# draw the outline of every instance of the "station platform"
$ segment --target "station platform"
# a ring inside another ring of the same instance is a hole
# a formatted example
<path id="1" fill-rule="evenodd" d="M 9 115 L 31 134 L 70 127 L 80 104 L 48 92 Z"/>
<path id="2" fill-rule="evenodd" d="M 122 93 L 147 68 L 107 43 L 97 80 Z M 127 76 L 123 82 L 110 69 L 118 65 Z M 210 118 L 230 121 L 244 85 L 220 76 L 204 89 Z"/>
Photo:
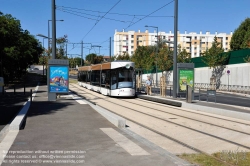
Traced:
<path id="1" fill-rule="evenodd" d="M 226 104 L 211 102 L 202 101 L 196 100 L 192 100 L 192 103 L 187 103 L 185 98 L 175 98 L 167 96 L 164 97 L 159 95 L 147 95 L 144 93 L 137 93 L 137 97 L 141 99 L 155 102 L 165 104 L 176 107 L 178 107 L 186 109 L 197 110 L 203 112 L 211 113 L 224 116 L 250 121 L 250 108 Z"/>
<path id="2" fill-rule="evenodd" d="M 173 155 L 159 147 L 153 146 L 147 140 L 141 141 L 137 135 L 126 128 L 118 128 L 91 107 L 88 103 L 83 100 L 79 102 L 77 97 L 73 94 L 59 98 L 54 102 L 47 101 L 47 86 L 44 85 L 39 87 L 27 113 L 26 123 L 22 125 L 21 130 L 10 130 L 9 132 L 0 144 L 0 151 L 1 155 L 6 157 L 0 161 L 0 166 L 19 165 L 41 165 L 45 166 L 54 165 L 69 165 L 104 166 L 120 166 L 124 165 L 137 166 L 150 166 L 154 165 L 161 166 L 183 166 L 192 165 Z"/>

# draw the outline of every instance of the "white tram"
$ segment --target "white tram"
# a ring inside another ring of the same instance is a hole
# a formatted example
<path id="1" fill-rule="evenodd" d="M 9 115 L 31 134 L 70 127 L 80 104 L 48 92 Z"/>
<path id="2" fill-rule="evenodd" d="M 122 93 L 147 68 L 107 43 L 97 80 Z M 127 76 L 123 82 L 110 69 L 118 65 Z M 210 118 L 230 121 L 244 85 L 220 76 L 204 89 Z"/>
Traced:
<path id="1" fill-rule="evenodd" d="M 113 61 L 115 62 L 111 62 L 100 64 L 95 64 L 97 65 L 79 67 L 78 72 L 78 84 L 81 86 L 94 91 L 99 92 L 104 95 L 112 96 L 131 97 L 135 96 L 135 79 L 134 62 L 126 61 Z"/>

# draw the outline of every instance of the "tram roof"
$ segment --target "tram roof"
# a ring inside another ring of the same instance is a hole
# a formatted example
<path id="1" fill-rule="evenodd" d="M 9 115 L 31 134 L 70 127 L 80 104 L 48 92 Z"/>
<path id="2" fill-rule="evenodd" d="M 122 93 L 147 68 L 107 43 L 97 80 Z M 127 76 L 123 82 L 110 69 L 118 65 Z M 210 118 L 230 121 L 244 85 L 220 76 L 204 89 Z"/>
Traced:
<path id="1" fill-rule="evenodd" d="M 125 60 L 119 60 L 117 61 L 109 62 L 100 64 L 90 65 L 92 66 L 87 66 L 79 67 L 79 71 L 83 71 L 98 70 L 104 70 L 117 68 L 126 66 L 127 64 L 131 65 L 131 63 L 134 68 L 134 62 L 129 61 Z"/>

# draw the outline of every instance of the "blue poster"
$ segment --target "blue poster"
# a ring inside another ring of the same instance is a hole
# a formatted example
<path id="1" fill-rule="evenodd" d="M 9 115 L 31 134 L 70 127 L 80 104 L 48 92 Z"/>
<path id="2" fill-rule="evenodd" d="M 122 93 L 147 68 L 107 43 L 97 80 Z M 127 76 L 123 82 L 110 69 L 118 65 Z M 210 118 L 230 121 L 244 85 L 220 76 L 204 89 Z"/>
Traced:
<path id="1" fill-rule="evenodd" d="M 68 76 L 68 67 L 66 66 L 52 66 L 51 65 L 49 73 L 50 71 L 49 77 L 50 75 L 49 86 L 49 90 L 50 92 L 61 93 L 67 93 L 68 91 L 68 85 L 69 81 Z"/>

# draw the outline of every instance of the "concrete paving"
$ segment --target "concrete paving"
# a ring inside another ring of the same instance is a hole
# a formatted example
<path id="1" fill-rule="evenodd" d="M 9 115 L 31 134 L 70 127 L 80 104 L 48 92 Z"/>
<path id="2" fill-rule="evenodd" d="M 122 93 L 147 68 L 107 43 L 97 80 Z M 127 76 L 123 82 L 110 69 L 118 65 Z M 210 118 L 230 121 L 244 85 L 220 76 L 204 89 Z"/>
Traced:
<path id="1" fill-rule="evenodd" d="M 225 117 L 193 110 L 188 110 L 178 107 L 168 106 L 161 104 L 157 104 L 153 102 L 137 99 L 120 99 L 107 97 L 92 91 L 79 87 L 71 87 L 71 88 L 79 93 L 78 94 L 102 107 L 112 111 L 113 112 L 124 117 L 127 121 L 130 130 L 145 138 L 172 153 L 178 154 L 187 153 L 194 153 L 194 152 L 174 142 L 147 130 L 143 126 L 147 127 L 172 138 L 210 154 L 218 152 L 226 149 L 229 150 L 234 150 L 238 148 L 242 150 L 246 151 L 248 150 L 240 147 L 238 145 L 249 146 L 248 135 L 229 130 L 230 129 L 242 131 L 249 133 L 249 126 L 250 122 L 233 118 Z M 132 121 L 139 123 L 142 127 L 130 122 Z M 238 124 L 237 122 L 247 123 L 245 124 Z M 144 114 L 154 115 L 154 117 L 149 116 Z M 229 128 L 227 129 L 223 127 L 225 126 Z M 156 117 L 161 118 L 161 119 L 154 118 Z"/>
<path id="2" fill-rule="evenodd" d="M 233 105 L 219 104 L 221 103 L 208 102 L 193 100 L 193 102 L 191 103 L 187 103 L 186 100 L 178 98 L 176 99 L 170 97 L 154 96 L 147 95 L 143 94 L 138 94 L 137 97 L 143 99 L 151 101 L 153 101 L 161 103 L 167 103 L 163 101 L 167 101 L 173 103 L 178 103 L 180 104 L 182 108 L 190 109 L 199 111 L 211 113 L 224 116 L 250 121 L 250 109 L 245 107 L 237 106 Z"/>
<path id="3" fill-rule="evenodd" d="M 188 163 L 178 158 L 166 151 L 165 156 L 159 148 L 153 148 L 144 142 L 140 141 L 133 136 L 135 134 L 130 134 L 124 129 L 120 129 L 116 127 L 97 112 L 86 103 L 81 104 L 70 98 L 63 98 L 59 99 L 55 102 L 47 102 L 47 86 L 40 86 L 38 90 L 37 94 L 28 112 L 26 124 L 23 130 L 17 131 L 10 131 L 0 145 L 0 149 L 4 154 L 8 152 L 1 166 L 6 166 L 16 164 L 21 165 L 53 165 L 57 163 L 76 166 L 79 165 L 96 166 L 102 166 L 106 165 L 110 166 L 129 165 L 142 166 L 163 165 L 174 166 L 189 165 Z M 7 146 L 12 143 L 7 138 L 10 138 L 14 141 L 9 150 Z M 4 143 L 8 143 L 8 145 L 3 144 Z M 15 134 L 17 135 L 15 139 Z"/>

